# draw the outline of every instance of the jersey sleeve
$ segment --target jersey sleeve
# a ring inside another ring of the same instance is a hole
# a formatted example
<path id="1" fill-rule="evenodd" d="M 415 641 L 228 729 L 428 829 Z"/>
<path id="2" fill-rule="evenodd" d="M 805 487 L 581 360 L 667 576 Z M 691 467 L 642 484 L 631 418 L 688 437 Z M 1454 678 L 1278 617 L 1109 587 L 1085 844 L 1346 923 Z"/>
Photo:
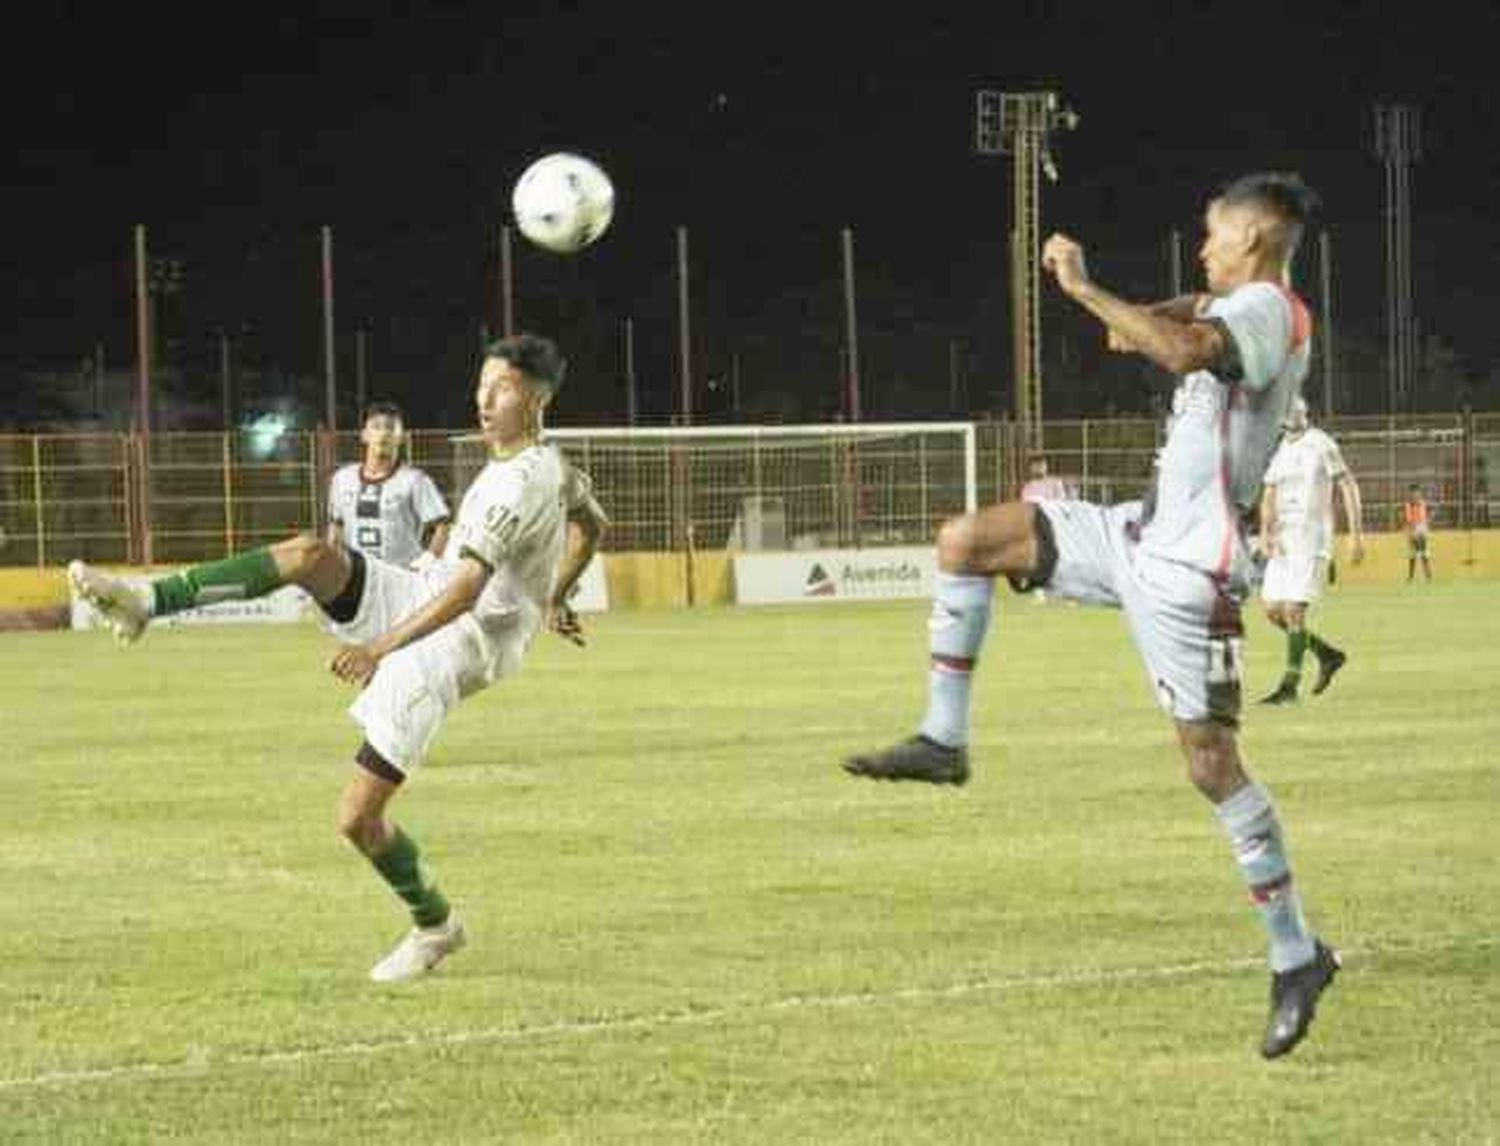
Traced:
<path id="1" fill-rule="evenodd" d="M 1254 390 L 1262 390 L 1269 386 L 1283 370 L 1290 355 L 1295 332 L 1290 301 L 1274 285 L 1264 282 L 1254 282 L 1241 287 L 1226 296 L 1214 300 L 1208 310 L 1208 317 L 1220 323 L 1233 342 L 1239 367 L 1239 376 L 1224 381 L 1237 381 Z"/>
<path id="2" fill-rule="evenodd" d="M 424 527 L 450 519 L 451 513 L 448 504 L 433 480 L 425 471 L 419 471 L 414 488 L 413 499 L 419 521 Z"/>

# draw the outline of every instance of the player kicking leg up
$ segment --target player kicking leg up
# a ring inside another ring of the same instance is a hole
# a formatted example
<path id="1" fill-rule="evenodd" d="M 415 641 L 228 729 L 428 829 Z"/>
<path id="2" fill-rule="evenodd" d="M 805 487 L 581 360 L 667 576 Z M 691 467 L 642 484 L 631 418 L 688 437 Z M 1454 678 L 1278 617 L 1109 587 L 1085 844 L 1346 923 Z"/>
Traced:
<path id="1" fill-rule="evenodd" d="M 1149 512 L 1139 502 L 1107 508 L 1075 501 L 995 506 L 944 524 L 938 539 L 939 577 L 932 616 L 929 706 L 918 736 L 884 751 L 852 757 L 844 765 L 854 775 L 886 780 L 960 783 L 969 776 L 967 744 L 971 677 L 987 630 L 994 577 L 1043 586 L 1054 596 L 1121 609 L 1160 703 L 1174 722 L 1191 781 L 1212 803 L 1270 938 L 1271 1010 L 1260 1053 L 1271 1059 L 1288 1053 L 1304 1038 L 1321 995 L 1340 968 L 1337 955 L 1310 932 L 1292 875 L 1281 822 L 1266 789 L 1248 776 L 1238 751 L 1240 603 L 1248 588 L 1249 561 L 1242 528 L 1256 500 L 1284 416 L 1308 372 L 1310 321 L 1306 308 L 1288 289 L 1290 264 L 1315 196 L 1294 176 L 1262 174 L 1238 179 L 1210 202 L 1201 257 L 1210 293 L 1140 307 L 1112 294 L 1090 278 L 1080 244 L 1057 234 L 1044 245 L 1043 262 L 1063 291 L 1105 324 L 1111 349 L 1140 354 L 1181 379 L 1173 398 L 1174 416 L 1159 458 Z"/>
<path id="2" fill-rule="evenodd" d="M 314 597 L 338 636 L 372 641 L 394 626 L 396 616 L 418 611 L 426 601 L 446 594 L 455 608 L 474 592 L 476 577 L 456 576 L 451 586 L 306 534 L 189 569 L 139 587 L 75 561 L 69 567 L 69 576 L 78 594 L 95 606 L 120 641 L 133 642 L 143 634 L 150 620 L 216 601 L 257 598 L 287 585 L 298 585 Z M 454 688 L 428 687 L 421 675 L 434 659 L 424 655 L 419 664 L 410 664 L 414 650 L 394 650 L 380 667 L 361 680 L 358 674 L 368 667 L 364 660 L 350 661 L 348 648 L 335 657 L 333 668 L 340 675 L 360 683 L 375 677 L 352 711 L 368 733 L 356 756 L 357 768 L 341 796 L 338 811 L 339 831 L 363 854 L 411 911 L 414 930 L 371 974 L 381 981 L 410 978 L 430 969 L 465 942 L 463 927 L 421 862 L 418 845 L 384 816 L 386 807 L 456 696 Z M 385 718 L 384 705 L 402 714 L 400 722 Z"/>
<path id="3" fill-rule="evenodd" d="M 535 633 L 548 621 L 566 638 L 582 643 L 566 599 L 598 544 L 606 520 L 583 474 L 572 470 L 556 451 L 541 444 L 542 416 L 565 367 L 551 341 L 522 334 L 490 346 L 475 393 L 479 422 L 493 457 L 468 489 L 444 557 L 418 570 L 393 565 L 308 535 L 187 570 L 138 588 L 76 562 L 68 570 L 73 584 L 126 643 L 138 639 L 151 619 L 214 601 L 258 597 L 291 583 L 311 593 L 345 643 L 331 661 L 332 672 L 363 690 L 349 711 L 366 735 L 337 811 L 340 830 L 410 909 L 414 930 L 370 972 L 378 982 L 419 977 L 465 943 L 464 928 L 422 864 L 416 843 L 386 818 L 386 807 L 409 773 L 422 761 L 447 714 L 463 697 L 516 671 Z"/>

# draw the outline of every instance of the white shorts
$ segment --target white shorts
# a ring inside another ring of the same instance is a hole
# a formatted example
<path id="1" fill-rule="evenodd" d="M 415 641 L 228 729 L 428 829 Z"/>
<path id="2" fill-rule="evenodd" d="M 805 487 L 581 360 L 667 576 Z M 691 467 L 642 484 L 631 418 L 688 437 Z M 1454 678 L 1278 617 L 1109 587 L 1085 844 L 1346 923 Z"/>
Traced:
<path id="1" fill-rule="evenodd" d="M 348 710 L 373 749 L 405 775 L 421 763 L 449 711 L 463 698 L 494 680 L 517 671 L 529 641 L 522 627 L 485 639 L 467 616 L 385 657 L 371 680 Z M 361 644 L 373 640 L 443 591 L 450 571 L 439 565 L 420 572 L 365 556 L 366 579 L 355 617 L 348 623 L 328 622 L 328 630 L 344 641 Z M 490 668 L 498 653 L 498 667 Z"/>
<path id="2" fill-rule="evenodd" d="M 1239 601 L 1202 570 L 1141 552 L 1127 530 L 1141 517 L 1140 502 L 1104 507 L 1080 501 L 1057 501 L 1039 505 L 1053 529 L 1059 559 L 1046 588 L 1057 597 L 1122 609 L 1161 706 L 1175 721 L 1210 721 L 1236 726 L 1241 704 L 1240 674 L 1242 631 Z"/>
<path id="3" fill-rule="evenodd" d="M 1327 560 L 1304 552 L 1284 551 L 1268 560 L 1260 593 L 1263 601 L 1309 604 L 1319 599 L 1326 578 Z"/>

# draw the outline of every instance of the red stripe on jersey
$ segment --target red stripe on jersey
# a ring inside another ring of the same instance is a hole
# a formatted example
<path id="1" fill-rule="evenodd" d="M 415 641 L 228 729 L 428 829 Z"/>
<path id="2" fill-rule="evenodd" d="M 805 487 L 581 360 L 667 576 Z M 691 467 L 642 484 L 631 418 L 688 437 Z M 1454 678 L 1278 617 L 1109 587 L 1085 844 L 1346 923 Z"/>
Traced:
<path id="1" fill-rule="evenodd" d="M 1285 286 L 1279 286 L 1292 311 L 1293 325 L 1291 347 L 1292 353 L 1298 350 L 1311 338 L 1312 328 L 1312 320 L 1309 308 L 1297 294 Z"/>
<path id="2" fill-rule="evenodd" d="M 1220 443 L 1220 484 L 1225 513 L 1225 530 L 1219 558 L 1214 576 L 1220 581 L 1227 577 L 1232 557 L 1234 540 L 1237 530 L 1238 516 L 1232 501 L 1230 489 L 1231 478 L 1229 425 L 1230 411 L 1234 406 L 1235 392 L 1241 388 L 1237 385 L 1232 385 L 1225 401 L 1224 408 L 1220 415 L 1219 431 Z"/>

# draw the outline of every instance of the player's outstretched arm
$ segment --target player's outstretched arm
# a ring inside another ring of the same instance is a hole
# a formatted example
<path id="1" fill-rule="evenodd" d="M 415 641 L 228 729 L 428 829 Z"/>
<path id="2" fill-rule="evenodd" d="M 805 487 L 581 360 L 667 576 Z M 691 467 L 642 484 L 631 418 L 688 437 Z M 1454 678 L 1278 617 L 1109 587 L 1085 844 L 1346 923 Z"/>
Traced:
<path id="1" fill-rule="evenodd" d="M 1233 349 L 1219 325 L 1196 318 L 1196 307 L 1184 318 L 1175 306 L 1159 312 L 1155 307 L 1129 303 L 1104 289 L 1089 278 L 1081 245 L 1063 234 L 1054 234 L 1045 242 L 1042 258 L 1044 267 L 1053 274 L 1060 288 L 1108 326 L 1110 348 L 1137 352 L 1174 375 L 1220 367 L 1232 359 Z"/>
<path id="2" fill-rule="evenodd" d="M 450 523 L 448 519 L 444 518 L 433 523 L 427 527 L 425 550 L 436 558 L 440 558 L 446 549 L 450 534 Z"/>
<path id="3" fill-rule="evenodd" d="M 472 609 L 489 579 L 491 570 L 481 561 L 466 554 L 460 561 L 458 571 L 444 591 L 384 634 L 367 644 L 343 647 L 333 658 L 329 668 L 334 674 L 349 682 L 364 685 L 373 675 L 385 656 L 436 631 Z"/>
<path id="4" fill-rule="evenodd" d="M 1277 556 L 1279 549 L 1275 491 L 1275 484 L 1267 483 L 1263 487 L 1259 511 L 1259 525 L 1262 553 L 1268 558 Z"/>
<path id="5" fill-rule="evenodd" d="M 549 609 L 548 625 L 554 632 L 580 646 L 586 644 L 581 623 L 568 601 L 581 575 L 595 555 L 608 527 L 608 518 L 595 500 L 590 495 L 574 510 L 570 511 L 567 547 L 559 567 L 556 582 Z"/>
<path id="6" fill-rule="evenodd" d="M 1362 500 L 1360 490 L 1352 474 L 1346 470 L 1340 477 L 1337 484 L 1344 509 L 1351 546 L 1351 559 L 1354 564 L 1359 564 L 1364 558 L 1364 545 L 1362 529 Z"/>

